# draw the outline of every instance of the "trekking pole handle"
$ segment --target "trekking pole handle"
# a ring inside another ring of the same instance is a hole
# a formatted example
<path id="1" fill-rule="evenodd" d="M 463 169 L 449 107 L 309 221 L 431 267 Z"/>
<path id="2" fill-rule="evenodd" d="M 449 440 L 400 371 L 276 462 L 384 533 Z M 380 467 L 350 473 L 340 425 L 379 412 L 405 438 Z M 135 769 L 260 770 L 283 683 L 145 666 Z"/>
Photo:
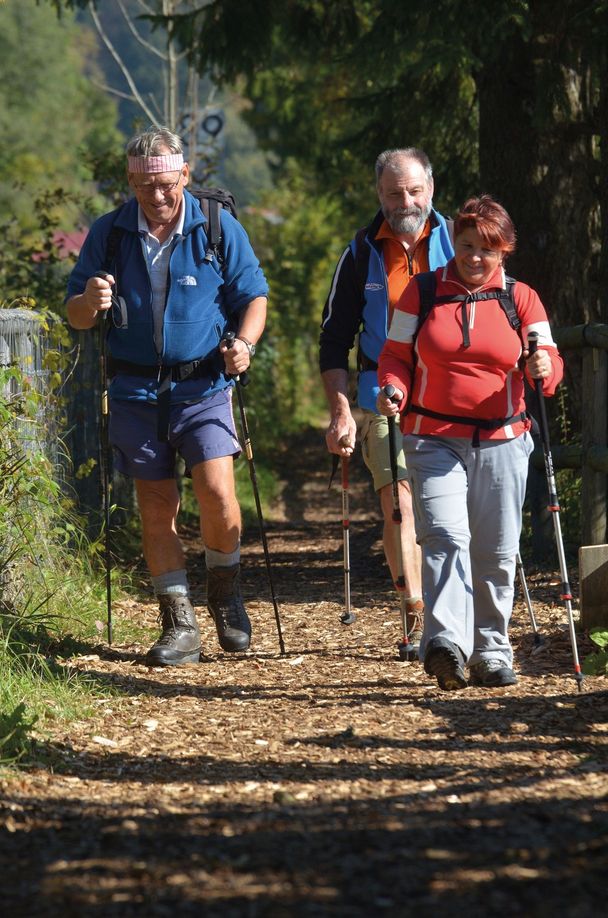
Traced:
<path id="1" fill-rule="evenodd" d="M 550 495 L 550 504 L 559 508 L 559 502 L 557 496 L 554 475 L 554 471 L 550 440 L 549 427 L 542 379 L 534 378 L 534 390 L 536 394 L 539 415 L 538 419 L 544 455 L 546 472 Z M 529 354 L 532 355 L 538 351 L 538 332 L 530 332 L 528 336 L 528 344 Z"/>
<path id="2" fill-rule="evenodd" d="M 400 399 L 396 398 L 395 395 L 396 390 L 394 386 L 388 383 L 382 390 L 384 395 L 395 404 L 399 403 Z"/>
<path id="3" fill-rule="evenodd" d="M 528 335 L 528 346 L 529 354 L 532 355 L 537 352 L 538 346 L 538 339 L 539 337 L 538 332 L 532 331 Z"/>
<path id="4" fill-rule="evenodd" d="M 229 331 L 225 333 L 223 340 L 226 344 L 227 349 L 231 349 L 233 346 L 236 339 L 236 333 L 233 331 Z M 232 377 L 244 387 L 249 384 L 249 377 L 247 371 Z"/>

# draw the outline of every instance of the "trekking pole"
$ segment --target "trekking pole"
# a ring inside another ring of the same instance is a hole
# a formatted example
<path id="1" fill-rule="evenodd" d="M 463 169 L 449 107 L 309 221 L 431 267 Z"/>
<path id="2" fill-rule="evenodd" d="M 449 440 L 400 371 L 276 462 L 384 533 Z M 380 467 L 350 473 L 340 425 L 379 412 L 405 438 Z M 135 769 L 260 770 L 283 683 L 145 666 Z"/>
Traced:
<path id="1" fill-rule="evenodd" d="M 349 510 L 349 456 L 342 456 L 341 459 L 334 453 L 332 475 L 330 481 L 330 487 L 339 462 L 341 462 L 342 508 L 343 553 L 345 609 L 339 620 L 346 625 L 353 624 L 356 620 L 356 615 L 351 608 L 350 573 L 350 557 L 349 534 L 350 519 Z M 344 435 L 339 442 L 341 446 L 349 446 L 348 436 Z"/>
<path id="2" fill-rule="evenodd" d="M 396 425 L 395 416 L 387 417 L 388 423 L 389 452 L 392 480 L 392 492 L 393 504 L 392 521 L 395 526 L 395 536 L 397 572 L 398 576 L 395 585 L 399 595 L 403 638 L 398 644 L 398 652 L 400 660 L 405 661 L 411 657 L 415 658 L 416 652 L 408 636 L 404 570 L 402 548 L 402 535 L 401 531 L 402 517 L 400 505 L 397 463 L 397 453 L 394 440 Z M 387 398 L 392 400 L 396 389 L 391 385 L 386 385 L 382 391 Z"/>
<path id="3" fill-rule="evenodd" d="M 345 610 L 340 619 L 342 623 L 347 625 L 355 623 L 356 615 L 351 609 L 350 574 L 350 556 L 349 533 L 350 520 L 349 509 L 349 458 L 342 455 L 341 462 L 342 507 L 343 549 L 344 582 L 345 600 Z"/>
<path id="4" fill-rule="evenodd" d="M 535 379 L 534 383 L 539 408 L 541 439 L 542 437 L 546 476 L 549 493 L 549 504 L 548 509 L 552 514 L 561 575 L 561 597 L 566 607 L 574 667 L 574 676 L 580 692 L 582 688 L 583 677 L 579 660 L 571 601 L 572 595 L 568 579 L 560 520 L 560 509 L 556 486 L 553 462 L 550 445 L 548 425 L 545 402 L 541 379 Z M 534 354 L 538 348 L 538 332 L 530 332 L 528 336 L 528 347 L 530 355 Z"/>
<path id="5" fill-rule="evenodd" d="M 107 385 L 107 355 L 106 324 L 109 310 L 105 310 L 99 326 L 100 378 L 100 474 L 102 494 L 104 529 L 105 580 L 106 590 L 107 624 L 108 646 L 112 645 L 113 636 L 112 617 L 111 558 L 111 545 L 110 522 L 111 509 L 110 501 L 109 448 L 109 409 Z M 107 273 L 103 272 L 97 272 L 96 276 L 106 279 Z"/>
<path id="6" fill-rule="evenodd" d="M 253 454 L 242 391 L 242 387 L 248 383 L 247 373 L 235 376 L 236 388 L 243 435 L 245 452 L 248 460 L 250 477 L 254 496 L 269 585 L 272 599 L 281 655 L 285 655 L 285 647 L 283 639 L 279 610 L 275 594 L 268 548 L 263 518 Z M 225 334 L 224 339 L 229 350 L 233 346 L 236 336 L 234 332 L 230 331 Z"/>
<path id="7" fill-rule="evenodd" d="M 520 552 L 518 551 L 516 555 L 516 566 L 526 605 L 532 626 L 534 637 L 534 645 L 533 654 L 543 643 L 543 639 L 538 630 L 537 624 L 527 584 Z"/>

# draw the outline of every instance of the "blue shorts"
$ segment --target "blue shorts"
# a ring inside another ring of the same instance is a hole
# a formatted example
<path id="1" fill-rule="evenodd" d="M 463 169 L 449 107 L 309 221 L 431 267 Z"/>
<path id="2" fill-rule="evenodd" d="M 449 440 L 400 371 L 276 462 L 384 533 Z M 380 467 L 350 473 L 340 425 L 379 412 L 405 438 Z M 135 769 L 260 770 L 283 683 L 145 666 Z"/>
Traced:
<path id="1" fill-rule="evenodd" d="M 226 388 L 194 404 L 179 404 L 171 406 L 169 437 L 168 443 L 157 440 L 157 405 L 144 402 L 112 400 L 110 408 L 109 437 L 113 452 L 115 469 L 131 478 L 154 481 L 175 477 L 176 454 L 183 456 L 188 473 L 198 463 L 219 457 L 238 456 L 241 450 L 236 434 L 232 409 L 232 388 Z"/>

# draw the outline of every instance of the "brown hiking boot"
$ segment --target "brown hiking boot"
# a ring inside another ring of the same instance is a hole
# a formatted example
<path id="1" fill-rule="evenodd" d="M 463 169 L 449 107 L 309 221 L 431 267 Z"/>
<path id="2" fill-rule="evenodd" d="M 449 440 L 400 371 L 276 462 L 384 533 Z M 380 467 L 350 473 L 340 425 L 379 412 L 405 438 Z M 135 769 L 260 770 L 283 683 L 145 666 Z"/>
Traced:
<path id="1" fill-rule="evenodd" d="M 161 636 L 148 652 L 145 660 L 149 665 L 158 666 L 176 665 L 193 662 L 199 662 L 201 648 L 200 633 L 193 607 L 187 594 L 168 593 L 158 595 L 159 607 L 159 621 L 162 627 Z"/>
<path id="2" fill-rule="evenodd" d="M 424 604 L 421 599 L 413 600 L 406 599 L 406 621 L 408 640 L 417 654 L 422 637 L 424 620 Z"/>
<path id="3" fill-rule="evenodd" d="M 251 625 L 244 606 L 240 590 L 240 563 L 227 567 L 218 567 L 207 570 L 207 604 L 209 612 L 215 623 L 220 645 L 224 651 L 235 652 L 247 650 L 250 644 L 251 632 Z"/>

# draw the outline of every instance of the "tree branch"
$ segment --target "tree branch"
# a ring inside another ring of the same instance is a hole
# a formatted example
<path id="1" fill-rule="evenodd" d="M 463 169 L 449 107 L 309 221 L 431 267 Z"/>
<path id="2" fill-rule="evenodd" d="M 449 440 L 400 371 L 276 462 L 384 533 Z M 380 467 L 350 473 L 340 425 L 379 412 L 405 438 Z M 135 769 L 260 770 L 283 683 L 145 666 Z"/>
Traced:
<path id="1" fill-rule="evenodd" d="M 121 58 L 103 27 L 96 10 L 95 6 L 91 5 L 90 9 L 92 17 L 99 35 L 108 50 L 121 70 L 136 101 L 147 117 L 153 124 L 156 120 L 153 114 L 146 104 L 139 91 L 128 69 Z"/>
<path id="2" fill-rule="evenodd" d="M 149 42 L 144 39 L 136 29 L 130 16 L 127 12 L 124 6 L 123 0 L 117 0 L 120 9 L 130 31 L 138 42 L 149 51 L 164 60 L 166 60 L 166 55 L 161 51 L 155 47 Z"/>

